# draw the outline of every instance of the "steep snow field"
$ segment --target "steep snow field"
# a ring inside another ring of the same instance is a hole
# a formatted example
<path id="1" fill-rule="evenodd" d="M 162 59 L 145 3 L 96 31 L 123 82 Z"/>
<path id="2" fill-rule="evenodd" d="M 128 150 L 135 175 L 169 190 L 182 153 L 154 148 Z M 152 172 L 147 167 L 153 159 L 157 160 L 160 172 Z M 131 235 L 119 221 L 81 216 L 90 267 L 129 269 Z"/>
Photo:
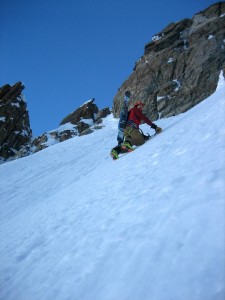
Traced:
<path id="1" fill-rule="evenodd" d="M 116 145 L 117 125 L 118 121 L 110 116 L 105 119 L 103 129 L 86 136 L 74 138 L 25 158 L 0 165 L 0 239 L 0 300 L 198 300 L 221 300 L 225 298 L 225 118 L 225 85 L 224 80 L 221 75 L 217 91 L 210 97 L 191 110 L 178 116 L 155 122 L 165 130 L 138 149 L 114 162 L 109 155 L 111 148 Z M 153 133 L 148 126 L 142 125 L 143 131 Z"/>

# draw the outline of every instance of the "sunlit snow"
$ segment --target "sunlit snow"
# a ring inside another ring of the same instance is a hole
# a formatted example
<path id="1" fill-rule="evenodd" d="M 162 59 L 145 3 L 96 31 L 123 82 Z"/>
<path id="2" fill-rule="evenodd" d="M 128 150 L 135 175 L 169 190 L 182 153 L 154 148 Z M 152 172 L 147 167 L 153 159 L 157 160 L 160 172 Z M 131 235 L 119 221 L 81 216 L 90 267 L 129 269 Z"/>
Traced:
<path id="1" fill-rule="evenodd" d="M 0 299 L 7 300 L 185 300 L 221 300 L 225 298 L 225 220 L 224 216 L 225 198 L 225 83 L 221 75 L 217 91 L 207 99 L 184 114 L 155 122 L 165 130 L 141 147 L 114 162 L 109 155 L 111 148 L 116 145 L 117 128 L 118 120 L 110 116 L 103 120 L 105 127 L 88 135 L 71 139 L 24 158 L 0 165 L 0 215 L 1 219 L 0 268 Z M 153 133 L 147 125 L 142 125 L 143 132 Z"/>

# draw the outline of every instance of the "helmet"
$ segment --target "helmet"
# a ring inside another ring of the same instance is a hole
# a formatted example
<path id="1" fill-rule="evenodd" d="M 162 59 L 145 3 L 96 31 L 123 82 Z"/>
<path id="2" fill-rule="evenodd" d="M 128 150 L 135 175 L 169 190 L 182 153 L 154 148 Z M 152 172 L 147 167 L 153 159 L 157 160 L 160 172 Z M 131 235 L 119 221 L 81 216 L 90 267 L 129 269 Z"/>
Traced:
<path id="1" fill-rule="evenodd" d="M 140 101 L 139 101 L 135 103 L 134 106 L 135 107 L 139 106 L 140 104 L 143 108 L 144 104 L 144 103 Z"/>

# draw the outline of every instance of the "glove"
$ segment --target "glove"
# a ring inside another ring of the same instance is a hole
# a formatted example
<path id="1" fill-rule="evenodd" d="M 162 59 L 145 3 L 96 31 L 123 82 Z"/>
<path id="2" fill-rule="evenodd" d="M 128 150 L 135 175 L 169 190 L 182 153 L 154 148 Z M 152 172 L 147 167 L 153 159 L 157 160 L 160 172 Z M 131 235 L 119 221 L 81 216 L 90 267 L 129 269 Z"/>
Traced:
<path id="1" fill-rule="evenodd" d="M 156 127 L 155 130 L 156 133 L 158 134 L 162 132 L 162 129 L 160 127 Z"/>

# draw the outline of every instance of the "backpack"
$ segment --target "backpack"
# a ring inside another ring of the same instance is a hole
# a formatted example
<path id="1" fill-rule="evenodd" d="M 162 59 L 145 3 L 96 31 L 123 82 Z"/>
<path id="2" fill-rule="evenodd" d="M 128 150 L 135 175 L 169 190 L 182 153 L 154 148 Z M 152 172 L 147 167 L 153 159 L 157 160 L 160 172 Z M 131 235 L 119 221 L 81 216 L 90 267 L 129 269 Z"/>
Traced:
<path id="1" fill-rule="evenodd" d="M 117 138 L 118 144 L 121 144 L 123 142 L 124 136 L 124 131 L 128 117 L 129 113 L 128 109 L 128 105 L 130 98 L 131 95 L 129 91 L 126 91 L 124 95 L 124 99 L 122 107 L 120 114 L 120 116 L 118 126 L 118 133 Z"/>

